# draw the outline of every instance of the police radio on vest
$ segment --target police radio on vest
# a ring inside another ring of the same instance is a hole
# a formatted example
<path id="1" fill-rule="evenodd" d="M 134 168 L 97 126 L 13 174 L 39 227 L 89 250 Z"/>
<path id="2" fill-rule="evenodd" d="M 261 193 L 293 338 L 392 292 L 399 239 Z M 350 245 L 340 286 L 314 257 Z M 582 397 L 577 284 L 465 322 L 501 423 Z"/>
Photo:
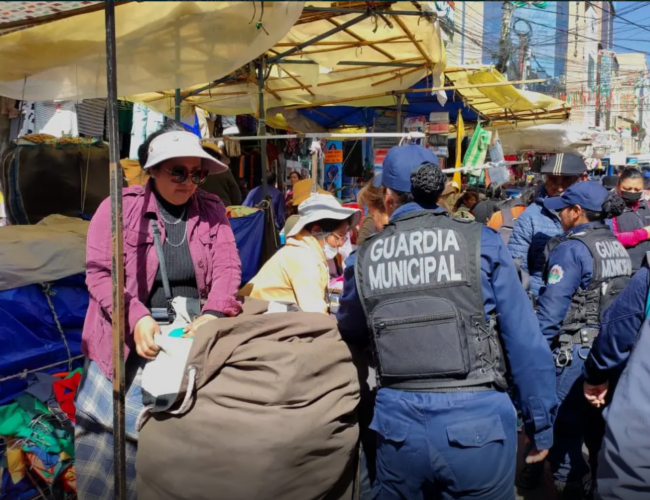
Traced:
<path id="1" fill-rule="evenodd" d="M 408 233 L 401 233 L 384 238 L 379 238 L 373 242 L 370 250 L 369 281 L 372 290 L 419 285 L 432 284 L 438 282 L 463 281 L 463 277 L 456 267 L 462 257 L 458 240 L 458 236 L 455 231 L 443 229 L 434 230 L 418 230 Z"/>

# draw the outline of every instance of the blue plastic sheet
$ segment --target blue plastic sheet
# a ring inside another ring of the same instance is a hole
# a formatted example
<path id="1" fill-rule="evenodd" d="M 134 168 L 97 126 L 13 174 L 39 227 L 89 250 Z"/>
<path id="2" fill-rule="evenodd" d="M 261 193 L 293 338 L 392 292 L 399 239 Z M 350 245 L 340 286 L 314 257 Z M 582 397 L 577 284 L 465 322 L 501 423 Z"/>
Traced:
<path id="1" fill-rule="evenodd" d="M 343 126 L 359 126 L 372 127 L 374 118 L 381 116 L 388 111 L 394 111 L 394 107 L 356 107 L 341 105 L 302 109 L 298 111 L 325 128 L 333 128 Z M 419 116 L 428 116 L 433 112 L 448 112 L 450 120 L 453 124 L 457 119 L 458 113 L 462 114 L 464 121 L 476 121 L 478 116 L 472 109 L 464 105 L 461 98 L 455 95 L 453 91 L 446 91 L 448 100 L 445 106 L 441 106 L 436 97 L 424 92 L 414 92 L 405 94 L 409 104 L 403 106 L 404 117 Z M 424 79 L 417 83 L 413 88 L 431 88 L 431 81 Z"/>
<path id="2" fill-rule="evenodd" d="M 37 370 L 45 366 L 64 361 L 81 354 L 81 334 L 89 299 L 85 283 L 85 276 L 80 274 L 52 282 L 49 287 L 50 299 L 64 333 L 70 353 L 69 355 L 47 301 L 44 289 L 40 284 L 36 284 L 0 292 L 0 339 L 2 343 L 0 350 L 0 378 L 18 374 L 26 370 Z M 0 383 L 0 405 L 7 403 L 24 391 L 28 383 L 27 379 L 19 377 Z M 65 363 L 43 371 L 49 373 L 55 373 L 69 370 Z M 82 360 L 79 360 L 72 367 L 82 366 Z"/>
<path id="3" fill-rule="evenodd" d="M 247 216 L 229 219 L 234 234 L 242 265 L 242 283 L 246 283 L 252 279 L 257 273 L 260 267 L 262 248 L 264 236 L 265 222 L 265 214 L 262 210 Z"/>

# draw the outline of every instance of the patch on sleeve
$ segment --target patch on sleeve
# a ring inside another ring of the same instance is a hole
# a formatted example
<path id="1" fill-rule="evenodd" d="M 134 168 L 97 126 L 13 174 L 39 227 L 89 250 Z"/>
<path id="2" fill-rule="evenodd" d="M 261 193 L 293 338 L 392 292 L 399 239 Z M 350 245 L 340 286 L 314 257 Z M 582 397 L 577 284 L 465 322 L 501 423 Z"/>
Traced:
<path id="1" fill-rule="evenodd" d="M 549 272 L 548 277 L 548 284 L 550 285 L 559 283 L 562 279 L 564 275 L 564 272 L 561 266 L 557 265 L 554 265 Z"/>

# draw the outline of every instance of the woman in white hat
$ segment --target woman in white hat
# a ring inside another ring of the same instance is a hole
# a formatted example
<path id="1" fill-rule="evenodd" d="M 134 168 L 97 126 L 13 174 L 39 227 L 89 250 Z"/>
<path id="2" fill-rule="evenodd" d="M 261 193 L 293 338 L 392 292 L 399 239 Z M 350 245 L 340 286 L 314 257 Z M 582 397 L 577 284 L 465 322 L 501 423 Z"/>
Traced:
<path id="1" fill-rule="evenodd" d="M 198 189 L 210 173 L 224 172 L 228 167 L 204 151 L 197 137 L 175 122 L 167 122 L 159 132 L 151 135 L 139 150 L 139 162 L 151 177 L 146 186 L 133 186 L 123 191 L 125 346 L 127 380 L 126 419 L 127 498 L 135 499 L 135 462 L 137 443 L 135 420 L 143 405 L 140 381 L 142 369 L 147 360 L 155 358 L 160 349 L 154 339 L 176 317 L 197 317 L 191 325 L 183 324 L 191 335 L 200 324 L 219 317 L 237 315 L 241 309 L 236 297 L 241 278 L 241 263 L 223 203 L 215 196 Z M 82 349 L 87 358 L 84 373 L 76 399 L 75 447 L 78 497 L 86 499 L 114 498 L 113 483 L 112 346 L 111 230 L 110 201 L 105 199 L 90 222 L 87 239 L 87 285 L 91 296 L 82 335 Z M 186 310 L 179 311 L 178 303 L 187 304 Z"/>
<path id="2" fill-rule="evenodd" d="M 271 258 L 245 288 L 245 292 L 254 298 L 296 304 L 302 311 L 327 313 L 329 306 L 326 299 L 326 292 L 329 282 L 329 273 L 325 251 L 327 246 L 338 250 L 345 244 L 350 227 L 357 224 L 361 216 L 361 211 L 344 207 L 330 194 L 314 193 L 298 206 L 300 219 L 287 234 L 287 244 Z"/>

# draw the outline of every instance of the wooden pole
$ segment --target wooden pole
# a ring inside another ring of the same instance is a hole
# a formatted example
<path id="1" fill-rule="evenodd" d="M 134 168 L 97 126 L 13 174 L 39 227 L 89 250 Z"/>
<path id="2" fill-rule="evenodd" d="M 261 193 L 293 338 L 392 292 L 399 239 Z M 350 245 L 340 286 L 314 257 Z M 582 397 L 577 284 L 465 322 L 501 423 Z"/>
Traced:
<path id="1" fill-rule="evenodd" d="M 125 381 L 124 345 L 125 341 L 124 265 L 123 254 L 123 217 L 122 200 L 123 174 L 119 159 L 119 142 L 116 61 L 115 12 L 115 0 L 106 0 L 105 7 L 106 57 L 108 101 L 108 123 L 110 183 L 111 221 L 111 245 L 112 257 L 111 261 L 112 299 L 112 321 L 113 403 L 114 499 L 127 500 L 126 475 Z"/>

